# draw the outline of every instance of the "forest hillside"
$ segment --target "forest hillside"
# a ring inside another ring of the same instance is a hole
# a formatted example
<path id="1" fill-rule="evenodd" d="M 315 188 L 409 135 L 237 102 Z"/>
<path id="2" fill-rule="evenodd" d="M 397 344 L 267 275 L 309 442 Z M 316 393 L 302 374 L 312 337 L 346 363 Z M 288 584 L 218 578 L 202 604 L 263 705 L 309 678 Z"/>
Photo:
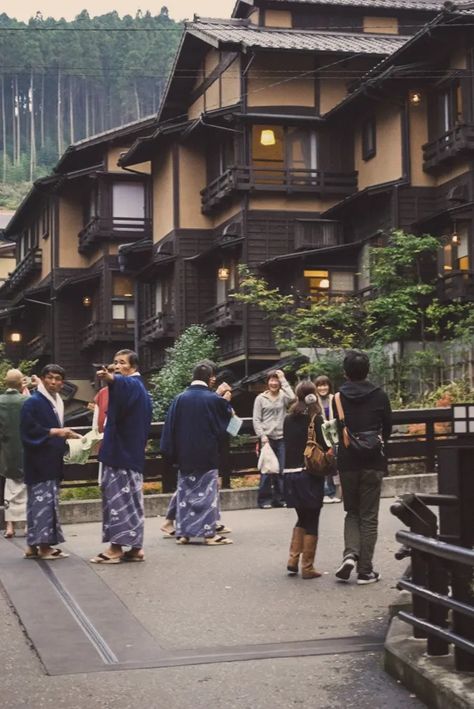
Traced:
<path id="1" fill-rule="evenodd" d="M 122 18 L 115 12 L 91 18 L 85 10 L 72 21 L 42 17 L 40 13 L 25 23 L 0 13 L 0 209 L 14 209 L 33 180 L 49 172 L 60 155 L 69 144 L 99 132 L 156 113 L 183 27 L 169 17 L 167 8 L 163 7 L 159 15 L 138 12 L 135 17 L 129 15 Z"/>

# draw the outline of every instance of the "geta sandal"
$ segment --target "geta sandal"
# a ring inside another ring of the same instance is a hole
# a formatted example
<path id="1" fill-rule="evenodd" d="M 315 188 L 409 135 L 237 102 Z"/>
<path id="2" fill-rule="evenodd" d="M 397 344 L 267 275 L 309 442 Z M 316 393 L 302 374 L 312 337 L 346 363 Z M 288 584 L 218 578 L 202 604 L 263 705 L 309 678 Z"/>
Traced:
<path id="1" fill-rule="evenodd" d="M 144 562 L 145 560 L 145 556 L 143 555 L 138 555 L 131 550 L 130 550 L 123 553 L 122 557 L 121 557 L 123 561 L 128 562 Z"/>
<path id="2" fill-rule="evenodd" d="M 37 558 L 41 560 L 53 560 L 66 558 L 70 557 L 68 556 L 70 555 L 64 552 L 60 549 L 55 549 L 50 552 L 46 554 L 44 554 L 38 553 Z"/>
<path id="3" fill-rule="evenodd" d="M 122 557 L 118 556 L 116 557 L 112 557 L 104 553 L 99 553 L 96 557 L 90 559 L 90 563 L 99 564 L 118 564 L 122 562 Z"/>
<path id="4" fill-rule="evenodd" d="M 229 528 L 224 524 L 218 524 L 216 527 L 216 533 L 220 535 L 232 533 L 232 530 Z"/>
<path id="5" fill-rule="evenodd" d="M 176 544 L 183 545 L 189 544 L 190 540 L 189 537 L 181 536 L 176 539 Z"/>
<path id="6" fill-rule="evenodd" d="M 233 541 L 225 537 L 221 536 L 216 536 L 216 537 L 208 539 L 205 540 L 205 544 L 211 546 L 218 546 L 231 544 L 234 542 Z"/>

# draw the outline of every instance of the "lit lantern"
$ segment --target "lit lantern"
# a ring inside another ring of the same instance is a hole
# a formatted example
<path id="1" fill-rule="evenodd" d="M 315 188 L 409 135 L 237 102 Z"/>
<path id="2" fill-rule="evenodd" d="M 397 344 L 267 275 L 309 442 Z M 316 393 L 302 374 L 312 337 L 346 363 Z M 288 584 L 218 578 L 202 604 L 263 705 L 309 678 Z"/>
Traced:
<path id="1" fill-rule="evenodd" d="M 411 105 L 416 106 L 420 105 L 422 101 L 422 95 L 420 91 L 410 91 L 409 94 L 409 101 Z"/>
<path id="2" fill-rule="evenodd" d="M 322 289 L 329 289 L 330 285 L 329 279 L 328 278 L 324 278 L 320 280 L 319 287 Z"/>
<path id="3" fill-rule="evenodd" d="M 276 139 L 274 130 L 270 129 L 262 129 L 260 137 L 260 141 L 261 145 L 266 146 L 272 146 L 276 144 Z"/>
<path id="4" fill-rule="evenodd" d="M 12 332 L 10 335 L 10 341 L 13 343 L 20 343 L 22 339 L 22 337 L 21 333 L 17 332 Z"/>
<path id="5" fill-rule="evenodd" d="M 218 279 L 222 281 L 226 281 L 228 280 L 230 276 L 230 272 L 229 268 L 225 267 L 222 267 L 218 269 Z"/>
<path id="6" fill-rule="evenodd" d="M 84 307 L 90 307 L 92 303 L 92 300 L 90 296 L 84 296 L 82 300 L 82 303 Z"/>

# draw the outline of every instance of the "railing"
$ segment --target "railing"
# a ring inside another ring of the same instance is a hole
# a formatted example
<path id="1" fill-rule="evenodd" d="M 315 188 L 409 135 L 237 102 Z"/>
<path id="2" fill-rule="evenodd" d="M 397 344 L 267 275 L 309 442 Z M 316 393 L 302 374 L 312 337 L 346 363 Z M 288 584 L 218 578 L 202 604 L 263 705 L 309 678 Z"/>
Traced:
<path id="1" fill-rule="evenodd" d="M 12 291 L 22 286 L 29 277 L 34 274 L 41 271 L 42 263 L 42 251 L 38 247 L 29 251 L 25 257 L 10 275 L 8 279 L 5 283 L 6 292 Z"/>
<path id="2" fill-rule="evenodd" d="M 41 334 L 31 339 L 27 344 L 27 354 L 28 358 L 32 359 L 36 359 L 43 355 L 50 353 L 50 345 L 46 335 Z"/>
<path id="3" fill-rule="evenodd" d="M 237 326 L 242 324 L 243 309 L 241 304 L 234 301 L 227 301 L 217 305 L 205 312 L 204 317 L 204 322 L 207 328 L 211 329 L 217 329 L 232 326 Z"/>
<path id="4" fill-rule="evenodd" d="M 155 315 L 141 322 L 141 340 L 146 343 L 151 342 L 165 336 L 172 337 L 175 331 L 175 319 L 173 314 L 160 312 Z"/>
<path id="5" fill-rule="evenodd" d="M 140 240 L 147 237 L 151 237 L 152 230 L 151 219 L 132 217 L 114 217 L 110 218 L 94 217 L 79 233 L 79 252 L 84 253 L 89 249 L 96 246 L 97 242 L 105 238 L 111 238 L 126 239 L 131 241 Z"/>
<path id="6" fill-rule="evenodd" d="M 214 180 L 201 192 L 203 213 L 211 212 L 214 207 L 229 196 L 234 190 L 257 191 L 255 190 L 293 193 L 334 194 L 347 196 L 357 189 L 357 172 L 342 173 L 338 172 L 293 168 L 282 168 L 239 166 L 234 166 Z"/>
<path id="7" fill-rule="evenodd" d="M 474 671 L 474 474 L 474 445 L 458 444 L 445 449 L 440 461 L 439 484 L 441 495 L 405 495 L 391 509 L 392 513 L 410 528 L 410 532 L 400 531 L 395 536 L 404 547 L 396 554 L 397 558 L 411 557 L 411 565 L 397 586 L 411 593 L 413 600 L 413 611 L 399 611 L 398 617 L 413 626 L 414 638 L 427 639 L 427 654 L 434 657 L 448 655 L 450 644 L 454 645 L 454 666 L 457 671 Z M 439 535 L 437 528 L 437 517 L 427 506 L 439 506 Z M 443 494 L 442 489 L 447 486 L 452 494 Z"/>
<path id="8" fill-rule="evenodd" d="M 398 432 L 393 435 L 387 446 L 388 463 L 415 461 L 422 464 L 428 472 L 434 471 L 436 463 L 436 446 L 452 444 L 451 423 L 451 408 L 441 409 L 411 410 L 393 412 L 394 425 L 398 429 L 403 426 L 416 427 L 415 431 Z M 255 448 L 256 440 L 251 418 L 244 418 L 241 433 L 243 437 L 232 443 L 228 451 L 224 451 L 220 468 L 224 488 L 231 488 L 231 478 L 257 474 Z M 159 444 L 163 423 L 152 423 L 150 437 L 150 446 L 156 453 L 150 453 L 146 461 L 145 476 L 147 480 L 162 480 L 163 492 L 173 492 L 176 481 L 176 473 L 158 456 Z M 92 462 L 83 466 L 77 465 L 66 465 L 65 470 L 65 480 L 76 485 L 78 481 L 93 481 L 96 485 L 97 473 L 97 464 Z M 436 431 L 437 426 L 447 427 L 445 431 Z M 85 433 L 88 429 L 75 429 Z M 80 485 L 87 485 L 87 482 L 81 482 Z"/>
<path id="9" fill-rule="evenodd" d="M 474 124 L 459 124 L 444 133 L 437 139 L 423 145 L 423 166 L 426 171 L 435 168 L 444 161 L 450 159 L 462 151 L 470 150 L 474 150 Z"/>
<path id="10" fill-rule="evenodd" d="M 134 338 L 134 321 L 122 321 L 116 320 L 106 322 L 94 321 L 88 324 L 81 332 L 81 349 L 85 349 L 93 345 L 98 342 L 107 341 L 128 341 Z"/>
<path id="11" fill-rule="evenodd" d="M 441 300 L 458 301 L 474 301 L 474 270 L 468 270 L 466 271 L 458 271 L 442 276 L 438 282 L 438 296 Z"/>

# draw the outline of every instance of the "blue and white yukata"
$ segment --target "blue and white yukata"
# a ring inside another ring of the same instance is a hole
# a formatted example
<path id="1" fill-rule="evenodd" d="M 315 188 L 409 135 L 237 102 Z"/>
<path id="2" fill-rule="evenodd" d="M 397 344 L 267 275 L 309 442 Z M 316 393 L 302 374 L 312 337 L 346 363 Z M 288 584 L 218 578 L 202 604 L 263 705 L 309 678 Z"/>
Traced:
<path id="1" fill-rule="evenodd" d="M 63 459 L 66 449 L 65 439 L 48 435 L 51 428 L 63 427 L 64 418 L 62 402 L 56 394 L 57 406 L 53 406 L 52 397 L 37 391 L 23 403 L 20 416 L 20 431 L 24 452 L 24 477 L 27 488 L 27 544 L 33 547 L 39 545 L 55 545 L 64 541 L 59 518 L 59 486 L 63 471 Z"/>
<path id="2" fill-rule="evenodd" d="M 205 382 L 195 381 L 188 389 L 173 400 L 167 415 L 160 443 L 161 452 L 169 462 L 178 466 L 178 479 L 176 495 L 176 537 L 196 537 L 213 538 L 216 533 L 216 526 L 220 516 L 219 509 L 218 476 L 219 444 L 224 440 L 228 423 L 232 415 L 232 408 L 226 400 L 209 390 Z"/>
<path id="3" fill-rule="evenodd" d="M 116 374 L 109 386 L 109 403 L 103 441 L 100 450 L 99 459 L 103 464 L 101 482 L 103 517 L 102 541 L 139 550 L 143 547 L 144 535 L 143 472 L 145 461 L 145 450 L 149 433 L 152 415 L 152 407 L 151 400 L 140 375 L 122 376 Z"/>

